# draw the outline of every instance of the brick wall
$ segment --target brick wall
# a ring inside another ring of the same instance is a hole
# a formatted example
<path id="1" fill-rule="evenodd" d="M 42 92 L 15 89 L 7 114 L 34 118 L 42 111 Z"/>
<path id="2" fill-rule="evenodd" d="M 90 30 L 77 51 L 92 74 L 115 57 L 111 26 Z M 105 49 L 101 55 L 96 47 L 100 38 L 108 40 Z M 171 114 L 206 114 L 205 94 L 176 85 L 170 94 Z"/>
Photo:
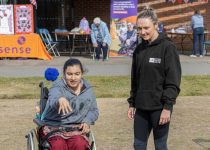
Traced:
<path id="1" fill-rule="evenodd" d="M 83 16 L 85 16 L 89 22 L 89 24 L 92 24 L 94 18 L 96 17 L 100 17 L 102 20 L 108 24 L 109 24 L 110 20 L 110 0 L 77 0 L 77 1 L 75 0 L 75 22 L 76 24 L 74 25 L 78 26 L 80 21 L 81 20 Z"/>
<path id="2" fill-rule="evenodd" d="M 182 5 L 177 2 L 173 4 L 172 2 L 166 3 L 165 0 L 155 0 L 157 1 L 151 0 L 141 0 L 141 3 L 140 0 L 139 0 L 138 11 L 139 13 L 145 5 L 149 5 L 155 9 L 157 13 L 160 22 L 161 21 L 165 25 L 167 29 L 176 28 L 186 24 L 189 24 L 191 20 L 191 17 L 193 14 L 194 9 L 199 9 L 204 17 L 205 27 L 206 29 L 210 30 L 210 3 L 200 2 L 187 3 L 186 5 L 183 1 Z M 186 38 L 183 44 L 184 48 L 184 50 L 186 50 L 190 52 L 192 48 L 192 41 L 188 38 Z M 176 44 L 177 42 L 177 46 L 180 50 L 180 43 L 179 45 L 180 40 L 178 37 L 175 41 Z"/>
<path id="3" fill-rule="evenodd" d="M 170 2 L 166 3 L 166 0 L 138 0 L 138 12 L 140 12 L 145 5 L 149 5 L 155 9 L 158 15 L 159 19 L 159 21 L 163 22 L 168 29 L 179 27 L 181 25 L 185 24 L 189 24 L 194 9 L 200 9 L 203 16 L 204 16 L 205 24 L 207 29 L 210 29 L 210 14 L 210 3 L 200 2 L 187 3 L 186 5 L 183 1 L 182 5 L 177 2 L 174 3 Z M 79 22 L 82 18 L 84 15 L 88 19 L 91 24 L 94 17 L 100 16 L 107 24 L 110 22 L 110 0 L 75 0 L 74 2 L 75 14 L 75 25 L 78 26 Z M 70 14 L 69 10 L 66 15 Z"/>
<path id="4" fill-rule="evenodd" d="M 166 26 L 168 28 L 178 27 L 181 25 L 188 23 L 190 23 L 191 17 L 193 14 L 194 9 L 199 9 L 204 17 L 206 28 L 209 28 L 210 30 L 210 16 L 208 15 L 210 11 L 210 3 L 200 2 L 187 3 L 186 5 L 183 1 L 182 5 L 177 2 L 173 4 L 174 3 L 170 2 L 166 3 L 165 0 L 154 1 L 150 0 L 141 0 L 141 2 L 139 2 L 138 11 L 141 11 L 143 7 L 147 4 L 148 4 L 155 9 L 158 15 L 159 21 L 163 22 Z"/>
<path id="5" fill-rule="evenodd" d="M 108 0 L 64 0 L 65 4 L 65 25 L 66 29 L 70 30 L 73 28 L 78 26 L 80 21 L 83 17 L 84 16 L 85 16 L 91 25 L 92 22 L 95 17 L 99 17 L 109 25 L 110 19 L 110 1 Z M 62 23 L 61 10 L 61 4 L 59 0 L 43 0 L 41 1 L 37 1 L 38 5 L 37 13 L 38 21 L 38 27 L 42 28 L 45 27 L 49 29 L 50 31 L 54 31 L 55 28 L 61 27 Z M 21 3 L 23 3 L 22 0 Z"/>

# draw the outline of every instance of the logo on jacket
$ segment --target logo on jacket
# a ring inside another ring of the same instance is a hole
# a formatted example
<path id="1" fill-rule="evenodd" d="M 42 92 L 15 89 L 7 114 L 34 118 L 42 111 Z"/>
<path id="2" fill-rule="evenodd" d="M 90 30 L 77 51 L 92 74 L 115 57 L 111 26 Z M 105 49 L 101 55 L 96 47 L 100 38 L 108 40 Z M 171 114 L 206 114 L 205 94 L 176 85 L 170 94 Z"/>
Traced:
<path id="1" fill-rule="evenodd" d="M 149 63 L 156 63 L 160 64 L 161 62 L 161 58 L 150 58 L 149 61 Z"/>

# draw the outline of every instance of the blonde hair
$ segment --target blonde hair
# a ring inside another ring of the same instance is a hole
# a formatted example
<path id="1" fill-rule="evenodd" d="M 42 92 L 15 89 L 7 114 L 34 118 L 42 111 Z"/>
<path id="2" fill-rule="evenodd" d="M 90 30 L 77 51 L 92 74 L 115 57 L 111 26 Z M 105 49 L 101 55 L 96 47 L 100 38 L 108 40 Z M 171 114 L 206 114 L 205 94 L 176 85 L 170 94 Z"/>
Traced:
<path id="1" fill-rule="evenodd" d="M 151 7 L 147 5 L 148 6 L 145 6 L 141 12 L 139 14 L 137 18 L 137 20 L 141 18 L 150 18 L 154 24 L 157 24 L 158 22 L 158 18 L 156 13 L 154 9 Z"/>

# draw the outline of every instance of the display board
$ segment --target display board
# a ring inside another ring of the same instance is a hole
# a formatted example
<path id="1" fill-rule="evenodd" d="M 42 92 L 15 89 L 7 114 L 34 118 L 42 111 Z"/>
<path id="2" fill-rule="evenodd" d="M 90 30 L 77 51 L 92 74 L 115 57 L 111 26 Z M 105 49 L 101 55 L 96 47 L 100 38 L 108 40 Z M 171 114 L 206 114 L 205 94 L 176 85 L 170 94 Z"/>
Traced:
<path id="1" fill-rule="evenodd" d="M 134 27 L 136 23 L 137 9 L 137 0 L 111 0 L 110 11 L 111 24 L 110 27 L 110 32 L 112 40 L 112 43 L 110 49 L 114 52 L 109 55 L 112 56 L 118 56 L 113 53 L 117 53 L 120 52 L 119 51 L 122 47 L 121 48 L 122 43 L 120 41 L 120 37 L 121 31 L 126 32 L 127 30 L 127 26 L 128 24 L 132 24 Z"/>
<path id="2" fill-rule="evenodd" d="M 13 9 L 13 5 L 0 5 L 0 34 L 14 34 L 14 20 Z"/>
<path id="3" fill-rule="evenodd" d="M 14 12 L 15 28 L 15 32 L 16 34 L 20 34 L 33 33 L 34 31 L 34 22 L 33 11 L 33 7 L 30 3 L 29 5 L 14 5 Z"/>

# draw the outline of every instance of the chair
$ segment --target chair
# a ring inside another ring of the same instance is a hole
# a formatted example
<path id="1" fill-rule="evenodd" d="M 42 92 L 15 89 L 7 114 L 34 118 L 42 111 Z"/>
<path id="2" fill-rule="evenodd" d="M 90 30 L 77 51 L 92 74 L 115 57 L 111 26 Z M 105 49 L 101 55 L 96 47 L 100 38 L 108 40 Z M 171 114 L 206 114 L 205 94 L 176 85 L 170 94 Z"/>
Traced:
<path id="1" fill-rule="evenodd" d="M 210 41 L 205 41 L 204 44 L 204 54 L 208 55 L 207 54 L 207 51 L 206 47 L 209 46 L 210 46 Z"/>
<path id="2" fill-rule="evenodd" d="M 48 150 L 50 149 L 50 145 L 49 145 L 48 141 L 47 141 L 50 136 L 58 132 L 62 132 L 60 130 L 56 130 L 49 133 L 44 137 L 42 139 L 39 134 L 40 134 L 41 129 L 44 125 L 44 124 L 41 120 L 41 118 L 36 118 L 32 120 L 37 126 L 37 128 L 36 129 L 32 129 L 25 137 L 27 140 L 27 150 L 33 150 L 37 149 L 36 145 L 38 145 L 38 150 Z M 45 87 L 43 82 L 40 82 L 39 86 L 40 88 L 40 114 L 42 115 L 44 111 L 48 98 L 48 94 L 49 92 L 47 87 Z M 94 136 L 92 131 L 91 130 L 88 136 L 89 138 L 89 143 L 90 147 L 86 150 L 96 150 L 96 145 Z M 34 138 L 35 137 L 37 138 Z"/>
<path id="3" fill-rule="evenodd" d="M 72 54 L 74 53 L 76 49 L 80 49 L 80 53 L 81 55 L 83 48 L 85 51 L 85 53 L 88 53 L 88 50 L 91 54 L 91 48 L 90 35 L 88 34 L 82 34 L 78 33 L 80 34 L 74 33 L 69 34 L 71 35 L 72 39 L 72 50 L 70 54 L 70 55 L 74 55 Z"/>
<path id="4" fill-rule="evenodd" d="M 39 33 L 42 39 L 42 40 L 44 43 L 48 51 L 53 53 L 55 57 L 56 56 L 60 56 L 60 54 L 56 46 L 58 43 L 59 42 L 55 42 L 53 41 L 51 36 L 48 30 L 44 28 L 40 29 L 39 28 Z"/>

